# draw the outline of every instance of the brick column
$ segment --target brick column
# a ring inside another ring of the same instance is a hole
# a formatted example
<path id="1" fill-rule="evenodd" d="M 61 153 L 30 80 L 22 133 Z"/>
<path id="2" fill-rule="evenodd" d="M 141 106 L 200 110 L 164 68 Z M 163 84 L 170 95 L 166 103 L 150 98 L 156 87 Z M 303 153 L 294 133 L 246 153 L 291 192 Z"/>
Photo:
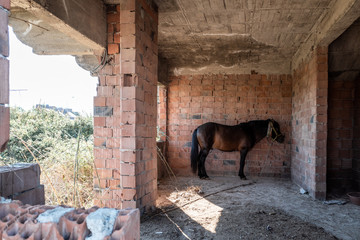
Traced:
<path id="1" fill-rule="evenodd" d="M 10 124 L 9 126 L 10 116 L 10 111 L 8 106 L 9 102 L 9 61 L 7 58 L 9 55 L 8 18 L 10 6 L 10 0 L 1 0 L 0 3 L 0 65 L 0 152 L 4 151 L 7 143 L 9 139 L 9 132 Z"/>
<path id="2" fill-rule="evenodd" d="M 138 208 L 142 211 L 154 205 L 157 195 L 156 144 L 156 128 L 157 110 L 156 106 L 157 84 L 157 12 L 156 7 L 148 5 L 144 0 L 127 0 L 118 5 L 109 5 L 107 14 L 108 28 L 108 46 L 109 62 L 102 70 L 99 75 L 98 95 L 94 100 L 94 124 L 95 164 L 94 183 L 96 191 L 96 205 L 121 208 Z"/>
<path id="3" fill-rule="evenodd" d="M 293 181 L 308 191 L 311 196 L 320 200 L 324 200 L 326 196 L 326 177 L 327 135 L 327 124 L 328 68 L 327 47 L 318 46 L 315 50 L 311 59 L 294 71 L 293 83 L 292 110 L 292 152 L 291 173 Z"/>

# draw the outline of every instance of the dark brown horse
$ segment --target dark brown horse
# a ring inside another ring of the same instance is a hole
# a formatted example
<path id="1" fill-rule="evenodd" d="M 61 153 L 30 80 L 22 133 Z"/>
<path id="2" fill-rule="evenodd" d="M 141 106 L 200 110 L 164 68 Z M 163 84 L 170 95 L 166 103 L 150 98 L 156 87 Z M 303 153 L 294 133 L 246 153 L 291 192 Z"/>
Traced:
<path id="1" fill-rule="evenodd" d="M 239 175 L 241 179 L 246 179 L 244 172 L 245 159 L 248 152 L 252 149 L 255 144 L 265 137 L 269 137 L 274 141 L 281 143 L 284 142 L 284 136 L 280 131 L 280 126 L 276 121 L 272 119 L 266 120 L 257 120 L 239 124 L 234 126 L 230 126 L 209 122 L 199 126 L 194 132 L 192 137 L 191 160 L 191 166 L 194 173 L 198 170 L 198 175 L 201 179 L 205 179 L 209 178 L 205 169 L 205 160 L 211 149 L 217 149 L 228 152 L 233 151 L 240 151 L 241 156 L 240 163 Z M 200 145 L 200 153 L 198 148 Z"/>

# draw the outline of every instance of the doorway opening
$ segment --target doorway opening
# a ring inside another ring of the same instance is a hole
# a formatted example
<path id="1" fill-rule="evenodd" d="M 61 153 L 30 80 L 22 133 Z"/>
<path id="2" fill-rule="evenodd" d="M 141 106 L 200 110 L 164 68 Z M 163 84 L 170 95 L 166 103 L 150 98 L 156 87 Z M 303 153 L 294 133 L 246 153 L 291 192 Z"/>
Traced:
<path id="1" fill-rule="evenodd" d="M 327 190 L 328 194 L 343 194 L 353 190 L 360 191 L 360 43 L 358 40 L 360 37 L 360 19 L 358 19 L 340 36 L 329 46 L 329 71 L 328 118 L 327 162 Z"/>

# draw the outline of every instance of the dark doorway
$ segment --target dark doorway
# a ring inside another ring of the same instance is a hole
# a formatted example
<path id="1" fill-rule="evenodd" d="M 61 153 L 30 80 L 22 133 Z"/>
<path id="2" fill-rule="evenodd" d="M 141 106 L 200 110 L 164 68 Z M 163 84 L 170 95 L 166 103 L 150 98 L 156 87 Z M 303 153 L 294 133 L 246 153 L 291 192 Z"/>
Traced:
<path id="1" fill-rule="evenodd" d="M 360 73 L 360 19 L 358 19 L 340 36 L 329 46 L 329 71 L 328 118 L 327 164 L 327 190 L 328 194 L 343 194 L 352 190 L 360 191 Z"/>

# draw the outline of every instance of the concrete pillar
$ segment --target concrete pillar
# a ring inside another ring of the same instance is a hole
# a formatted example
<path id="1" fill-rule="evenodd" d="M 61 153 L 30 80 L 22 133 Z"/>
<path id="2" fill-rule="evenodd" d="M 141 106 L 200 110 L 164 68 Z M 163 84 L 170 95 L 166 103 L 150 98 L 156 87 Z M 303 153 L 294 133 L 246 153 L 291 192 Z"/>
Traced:
<path id="1" fill-rule="evenodd" d="M 8 18 L 10 6 L 10 0 L 1 0 L 0 3 L 0 152 L 4 151 L 7 143 L 9 139 L 9 132 L 10 124 L 9 126 L 10 116 L 10 111 L 8 106 L 9 102 L 9 60 L 7 59 L 9 55 L 9 48 L 8 25 Z"/>
<path id="2" fill-rule="evenodd" d="M 108 45 L 109 63 L 99 72 L 99 80 L 98 93 L 94 100 L 94 145 L 95 165 L 94 182 L 96 193 L 96 205 L 121 208 L 136 207 L 143 211 L 155 204 L 157 193 L 156 125 L 157 117 L 156 99 L 157 95 L 157 27 L 158 23 L 156 6 L 148 5 L 148 1 L 138 0 L 124 0 L 118 5 L 109 5 L 107 9 L 108 33 Z"/>

